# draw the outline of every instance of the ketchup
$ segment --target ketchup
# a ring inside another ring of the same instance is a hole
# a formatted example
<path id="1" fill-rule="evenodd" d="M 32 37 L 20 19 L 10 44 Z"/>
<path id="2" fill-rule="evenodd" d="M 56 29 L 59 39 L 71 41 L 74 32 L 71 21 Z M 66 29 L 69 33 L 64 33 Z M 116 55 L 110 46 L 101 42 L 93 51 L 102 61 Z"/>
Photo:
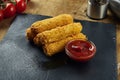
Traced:
<path id="1" fill-rule="evenodd" d="M 96 47 L 93 42 L 89 41 L 79 40 L 73 40 L 69 42 L 68 42 L 65 48 L 66 52 L 67 55 L 71 58 L 78 61 L 89 61 L 92 57 L 93 59 L 94 54 L 95 56 L 96 51 Z"/>

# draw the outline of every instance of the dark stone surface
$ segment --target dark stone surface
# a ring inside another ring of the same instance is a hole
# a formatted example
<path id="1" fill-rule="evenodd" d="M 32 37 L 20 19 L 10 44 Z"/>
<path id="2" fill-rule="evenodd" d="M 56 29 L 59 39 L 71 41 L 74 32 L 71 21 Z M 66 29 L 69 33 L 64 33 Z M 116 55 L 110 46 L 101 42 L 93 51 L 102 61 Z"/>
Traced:
<path id="1" fill-rule="evenodd" d="M 27 41 L 25 37 L 25 31 L 33 22 L 47 18 L 49 17 L 45 16 L 37 15 L 23 14 L 19 14 L 13 21 L 7 34 L 3 40 L 0 44 L 0 80 L 117 80 L 117 73 L 116 54 L 116 26 L 112 24 L 99 23 L 84 21 L 74 20 L 80 22 L 81 22 L 83 26 L 83 33 L 87 34 L 88 39 L 94 42 L 97 48 L 97 51 L 95 57 L 90 61 L 86 63 L 83 63 L 75 62 L 69 59 L 65 54 L 65 52 L 63 52 L 52 57 L 49 57 L 45 56 L 41 48 L 36 47 L 35 45 Z"/>

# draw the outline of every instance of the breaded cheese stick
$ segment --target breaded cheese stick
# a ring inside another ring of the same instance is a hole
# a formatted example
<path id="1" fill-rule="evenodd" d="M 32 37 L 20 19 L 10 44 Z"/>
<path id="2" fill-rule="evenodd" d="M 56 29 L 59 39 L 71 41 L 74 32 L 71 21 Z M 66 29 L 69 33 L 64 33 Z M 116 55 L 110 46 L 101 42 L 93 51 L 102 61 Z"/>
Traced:
<path id="1" fill-rule="evenodd" d="M 31 28 L 28 28 L 26 31 L 26 37 L 29 41 L 33 41 L 33 38 L 37 35 L 35 34 L 31 31 Z"/>
<path id="2" fill-rule="evenodd" d="M 66 43 L 71 40 L 79 39 L 83 40 L 87 40 L 86 34 L 85 36 L 83 33 L 80 33 L 73 36 L 69 37 L 68 37 L 62 40 L 52 43 L 45 44 L 43 47 L 44 52 L 47 56 L 51 56 L 64 50 Z"/>
<path id="3" fill-rule="evenodd" d="M 59 26 L 67 25 L 68 24 L 73 23 L 73 17 L 71 15 L 67 14 L 62 14 L 55 17 L 46 19 L 39 21 L 38 21 L 32 24 L 31 28 L 32 32 L 37 33 L 35 34 L 40 33 L 41 33 L 41 32 L 55 28 Z"/>
<path id="4" fill-rule="evenodd" d="M 40 44 L 44 44 L 58 41 L 70 36 L 80 33 L 80 32 L 82 29 L 82 25 L 79 23 L 72 23 L 67 25 L 66 25 L 62 27 L 57 27 L 57 28 L 42 32 L 42 33 L 37 34 L 35 38 L 34 39 L 34 43 L 39 45 Z"/>

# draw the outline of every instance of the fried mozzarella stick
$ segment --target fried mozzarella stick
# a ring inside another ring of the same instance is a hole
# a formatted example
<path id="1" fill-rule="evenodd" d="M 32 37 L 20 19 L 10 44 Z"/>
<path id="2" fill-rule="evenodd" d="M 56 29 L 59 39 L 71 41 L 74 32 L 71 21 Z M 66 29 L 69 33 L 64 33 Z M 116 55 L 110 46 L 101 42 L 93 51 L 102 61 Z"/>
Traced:
<path id="1" fill-rule="evenodd" d="M 80 33 L 73 36 L 69 37 L 68 37 L 62 40 L 52 43 L 45 44 L 43 47 L 44 52 L 47 56 L 51 56 L 64 50 L 66 43 L 71 40 L 79 39 L 83 40 L 87 40 L 86 36 L 82 33 Z"/>
<path id="2" fill-rule="evenodd" d="M 31 28 L 32 32 L 37 33 L 35 34 L 40 33 L 41 33 L 41 32 L 55 28 L 59 26 L 63 26 L 68 24 L 73 23 L 73 19 L 71 15 L 67 14 L 62 14 L 55 17 L 46 19 L 39 21 L 38 21 L 32 24 Z"/>
<path id="3" fill-rule="evenodd" d="M 28 28 L 26 31 L 26 36 L 29 41 L 33 41 L 33 38 L 37 35 L 31 31 L 31 28 Z"/>
<path id="4" fill-rule="evenodd" d="M 73 23 L 73 19 L 71 15 L 67 14 L 63 14 L 59 15 L 55 17 L 46 19 L 39 21 L 34 22 L 31 26 L 31 27 L 26 30 L 26 36 L 28 40 L 33 41 L 33 39 L 36 35 L 37 34 L 42 32 L 48 30 L 61 26 L 66 25 L 72 23 Z"/>
<path id="5" fill-rule="evenodd" d="M 82 25 L 79 23 L 73 23 L 66 25 L 62 27 L 57 27 L 57 28 L 42 32 L 42 33 L 37 34 L 35 38 L 34 39 L 34 43 L 37 45 L 49 43 L 58 41 L 70 36 L 80 33 L 80 32 L 82 29 Z"/>

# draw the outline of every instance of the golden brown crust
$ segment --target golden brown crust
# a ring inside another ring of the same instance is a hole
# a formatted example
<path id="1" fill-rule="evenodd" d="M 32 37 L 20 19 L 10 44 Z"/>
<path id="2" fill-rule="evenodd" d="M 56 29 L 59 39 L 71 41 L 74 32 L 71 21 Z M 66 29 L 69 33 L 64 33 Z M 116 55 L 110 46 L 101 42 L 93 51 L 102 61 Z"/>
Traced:
<path id="1" fill-rule="evenodd" d="M 44 53 L 49 56 L 51 56 L 62 51 L 63 51 L 65 46 L 68 41 L 78 39 L 87 40 L 86 36 L 82 33 L 80 33 L 82 30 L 82 25 L 79 23 L 73 23 L 73 19 L 71 15 L 67 14 L 63 14 L 52 18 L 46 19 L 39 21 L 33 23 L 26 31 L 26 36 L 28 40 L 32 41 L 38 46 L 43 46 Z"/>
<path id="2" fill-rule="evenodd" d="M 26 36 L 28 40 L 33 41 L 34 38 L 37 34 L 47 30 L 53 29 L 54 28 L 63 26 L 68 24 L 73 23 L 73 19 L 71 15 L 67 14 L 62 14 L 60 15 L 59 15 L 55 17 L 46 19 L 39 21 L 34 22 L 31 26 L 31 27 L 26 30 Z"/>
<path id="3" fill-rule="evenodd" d="M 26 31 L 26 37 L 29 41 L 33 41 L 33 38 L 37 35 L 31 31 L 31 28 L 28 28 Z"/>
<path id="4" fill-rule="evenodd" d="M 80 33 L 80 32 L 82 29 L 82 25 L 79 23 L 72 23 L 67 25 L 66 25 L 62 27 L 58 27 L 54 29 L 47 31 L 45 31 L 41 33 L 37 34 L 37 35 L 34 39 L 34 43 L 37 44 L 41 43 L 44 44 L 53 42 L 58 41 L 70 36 Z"/>
<path id="5" fill-rule="evenodd" d="M 86 40 L 87 40 L 86 35 L 82 34 L 84 33 L 80 33 L 73 36 L 69 37 L 68 37 L 59 41 L 52 43 L 45 44 L 43 47 L 44 53 L 49 56 L 51 56 L 59 52 L 63 51 L 65 46 L 68 41 L 77 39 Z"/>
<path id="6" fill-rule="evenodd" d="M 59 26 L 63 26 L 68 24 L 73 23 L 73 19 L 71 15 L 66 14 L 63 14 L 59 15 L 55 17 L 47 19 L 46 19 L 39 21 L 36 22 L 32 24 L 31 29 L 33 32 L 37 34 L 37 33 L 41 33 L 41 32 L 55 28 Z"/>

